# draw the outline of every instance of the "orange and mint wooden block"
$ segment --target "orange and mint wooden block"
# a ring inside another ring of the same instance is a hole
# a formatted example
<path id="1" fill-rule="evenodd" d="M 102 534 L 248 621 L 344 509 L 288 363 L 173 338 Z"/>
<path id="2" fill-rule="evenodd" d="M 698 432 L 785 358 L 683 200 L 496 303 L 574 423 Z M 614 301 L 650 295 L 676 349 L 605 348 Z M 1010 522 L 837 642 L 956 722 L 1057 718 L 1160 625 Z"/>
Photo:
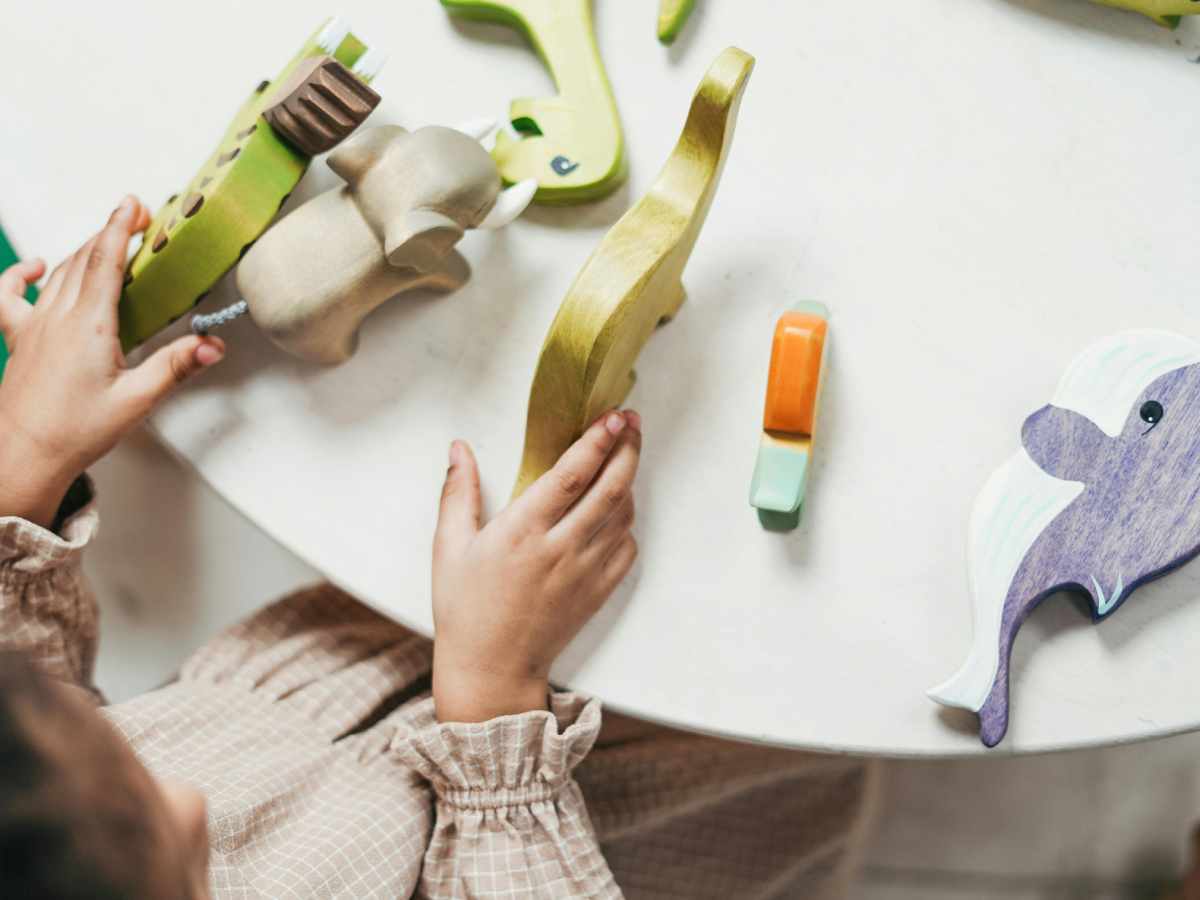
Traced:
<path id="1" fill-rule="evenodd" d="M 812 444 L 820 398 L 827 343 L 828 311 L 821 304 L 809 303 L 798 306 L 780 317 L 774 334 L 763 422 L 763 433 L 750 491 L 750 504 L 758 510 L 761 523 L 770 530 L 792 530 L 798 525 L 810 468 Z"/>

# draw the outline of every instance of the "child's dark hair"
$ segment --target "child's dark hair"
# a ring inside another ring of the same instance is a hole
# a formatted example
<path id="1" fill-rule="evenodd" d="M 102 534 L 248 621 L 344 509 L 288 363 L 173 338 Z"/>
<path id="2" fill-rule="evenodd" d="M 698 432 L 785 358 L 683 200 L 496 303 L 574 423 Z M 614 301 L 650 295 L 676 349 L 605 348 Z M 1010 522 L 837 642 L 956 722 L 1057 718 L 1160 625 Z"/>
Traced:
<path id="1" fill-rule="evenodd" d="M 144 879 L 155 842 L 143 798 L 137 797 L 116 754 L 101 737 L 103 724 L 72 704 L 64 686 L 57 685 L 19 654 L 0 650 L 0 896 L 44 900 L 137 900 L 147 897 Z"/>

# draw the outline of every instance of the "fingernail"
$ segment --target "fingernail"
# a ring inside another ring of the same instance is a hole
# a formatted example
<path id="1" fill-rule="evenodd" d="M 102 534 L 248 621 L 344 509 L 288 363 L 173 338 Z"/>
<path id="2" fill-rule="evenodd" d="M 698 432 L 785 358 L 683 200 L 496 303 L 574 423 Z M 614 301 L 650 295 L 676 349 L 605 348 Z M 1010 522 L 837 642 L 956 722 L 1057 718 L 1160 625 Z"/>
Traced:
<path id="1" fill-rule="evenodd" d="M 451 442 L 449 449 L 449 462 L 451 466 L 457 465 L 459 463 L 461 456 L 461 450 L 460 443 L 457 439 Z"/>
<path id="2" fill-rule="evenodd" d="M 619 434 L 624 428 L 626 424 L 625 418 L 619 413 L 611 413 L 607 418 L 605 422 L 605 426 L 609 433 L 613 435 Z"/>
<path id="3" fill-rule="evenodd" d="M 207 368 L 216 364 L 222 360 L 224 355 L 224 348 L 210 340 L 202 343 L 198 346 L 195 352 L 195 358 L 200 365 Z"/>
<path id="4" fill-rule="evenodd" d="M 120 202 L 113 214 L 114 218 L 125 218 L 130 215 L 134 207 L 134 198 L 130 195 L 126 195 Z"/>
<path id="5" fill-rule="evenodd" d="M 627 410 L 625 413 L 625 417 L 628 423 L 634 430 L 641 431 L 642 421 L 640 414 L 633 410 Z"/>

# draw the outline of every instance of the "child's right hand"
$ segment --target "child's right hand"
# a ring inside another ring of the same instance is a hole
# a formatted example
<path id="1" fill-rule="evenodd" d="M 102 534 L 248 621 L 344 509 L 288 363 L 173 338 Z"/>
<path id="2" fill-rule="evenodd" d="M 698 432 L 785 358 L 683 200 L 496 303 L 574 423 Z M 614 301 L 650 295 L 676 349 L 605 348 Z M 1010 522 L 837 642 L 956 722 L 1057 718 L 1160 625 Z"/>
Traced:
<path id="1" fill-rule="evenodd" d="M 634 519 L 632 488 L 641 450 L 641 424 L 636 412 L 610 412 L 594 423 L 553 468 L 483 528 L 478 467 L 468 446 L 456 441 L 451 447 L 451 463 L 444 488 L 433 554 L 433 610 L 435 629 L 433 693 L 439 721 L 475 722 L 547 707 L 549 672 L 552 662 L 601 606 L 631 568 L 638 552 L 631 530 Z"/>
<path id="2" fill-rule="evenodd" d="M 221 360 L 225 348 L 219 339 L 185 336 L 163 347 L 135 368 L 127 366 L 118 337 L 118 307 L 130 240 L 150 223 L 150 212 L 133 197 L 127 197 L 109 218 L 106 226 L 52 271 L 36 306 L 28 306 L 23 298 L 27 285 L 39 279 L 46 269 L 40 259 L 17 264 L 0 273 L 0 329 L 12 354 L 0 390 L 0 516 L 19 516 L 49 528 L 64 494 L 74 479 L 105 454 L 187 378 Z"/>

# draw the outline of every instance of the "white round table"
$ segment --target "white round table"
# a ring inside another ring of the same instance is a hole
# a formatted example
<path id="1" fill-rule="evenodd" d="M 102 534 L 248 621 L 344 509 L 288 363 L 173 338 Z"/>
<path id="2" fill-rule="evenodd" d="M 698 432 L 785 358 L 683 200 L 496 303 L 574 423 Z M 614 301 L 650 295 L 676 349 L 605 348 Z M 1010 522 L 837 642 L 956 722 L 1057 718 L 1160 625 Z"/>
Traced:
<path id="1" fill-rule="evenodd" d="M 491 510 L 506 501 L 521 452 L 528 388 L 543 336 L 571 280 L 606 229 L 648 187 L 676 139 L 694 88 L 716 53 L 733 43 L 758 56 L 719 195 L 684 280 L 691 296 L 678 319 L 651 338 L 630 403 L 645 416 L 646 451 L 637 492 L 641 557 L 634 573 L 557 664 L 556 678 L 626 711 L 694 729 L 797 747 L 896 755 L 981 753 L 971 717 L 942 714 L 923 692 L 958 668 L 972 637 L 964 551 L 968 508 L 987 475 L 1016 448 L 1023 416 L 1046 401 L 1070 356 L 1102 334 L 1149 325 L 1200 336 L 1196 223 L 1200 199 L 1192 157 L 1199 149 L 1200 22 L 1170 33 L 1136 16 L 1074 0 L 908 0 L 853 9 L 836 2 L 776 4 L 702 0 L 679 45 L 667 51 L 654 40 L 654 4 L 597 0 L 597 29 L 625 126 L 632 172 L 627 187 L 597 205 L 533 210 L 506 233 L 469 235 L 460 245 L 475 273 L 458 294 L 400 296 L 367 321 L 359 355 L 340 369 L 309 368 L 274 350 L 245 319 L 227 331 L 230 359 L 167 406 L 152 422 L 159 436 L 251 520 L 337 582 L 410 627 L 430 631 L 429 550 L 449 440 L 462 436 L 476 447 Z M 274 74 L 329 10 L 322 2 L 209 2 L 202 7 L 149 2 L 41 7 L 6 45 L 0 217 L 19 248 L 57 259 L 97 226 L 125 190 L 159 203 L 203 160 L 248 87 Z M 1200 727 L 1200 563 L 1140 590 L 1115 619 L 1095 628 L 1073 603 L 1055 597 L 1024 628 L 1014 657 L 1013 726 L 999 753 L 1109 744 Z M 356 31 L 392 53 L 377 85 L 386 98 L 371 120 L 415 126 L 503 114 L 510 98 L 551 91 L 542 66 L 513 31 L 453 22 L 434 0 L 342 3 Z M 808 297 L 831 307 L 831 355 L 810 492 L 801 527 L 790 535 L 763 531 L 746 499 L 759 436 L 772 328 L 781 311 Z M 318 162 L 292 205 L 336 181 Z M 205 308 L 232 300 L 228 278 Z"/>

